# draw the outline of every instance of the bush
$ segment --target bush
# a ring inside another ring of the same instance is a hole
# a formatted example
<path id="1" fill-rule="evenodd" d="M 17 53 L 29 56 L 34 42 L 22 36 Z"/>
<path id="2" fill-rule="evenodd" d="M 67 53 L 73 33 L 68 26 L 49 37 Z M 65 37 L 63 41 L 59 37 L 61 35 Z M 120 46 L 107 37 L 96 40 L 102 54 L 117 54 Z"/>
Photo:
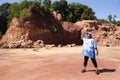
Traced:
<path id="1" fill-rule="evenodd" d="M 27 15 L 27 9 L 25 7 L 20 13 L 20 17 L 26 17 Z"/>
<path id="2" fill-rule="evenodd" d="M 54 25 L 52 25 L 51 24 L 50 29 L 52 32 L 57 32 L 58 30 L 58 26 Z"/>
<path id="3" fill-rule="evenodd" d="M 2 32 L 0 30 L 0 40 L 2 37 Z"/>
<path id="4" fill-rule="evenodd" d="M 120 26 L 120 21 L 118 21 L 116 22 L 117 26 Z"/>
<path id="5" fill-rule="evenodd" d="M 98 19 L 100 23 L 109 23 L 107 20 L 103 19 Z"/>

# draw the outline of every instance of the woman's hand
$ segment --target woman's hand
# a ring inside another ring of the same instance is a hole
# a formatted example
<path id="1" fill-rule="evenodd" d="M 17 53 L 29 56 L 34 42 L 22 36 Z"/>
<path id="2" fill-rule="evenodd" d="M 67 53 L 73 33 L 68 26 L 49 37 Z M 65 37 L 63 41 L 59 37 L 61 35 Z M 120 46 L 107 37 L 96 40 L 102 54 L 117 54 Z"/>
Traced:
<path id="1" fill-rule="evenodd" d="M 96 53 L 95 51 L 96 55 L 99 55 L 98 49 L 96 48 L 95 47 Z"/>
<path id="2" fill-rule="evenodd" d="M 99 55 L 99 53 L 97 49 L 96 51 L 96 55 Z"/>

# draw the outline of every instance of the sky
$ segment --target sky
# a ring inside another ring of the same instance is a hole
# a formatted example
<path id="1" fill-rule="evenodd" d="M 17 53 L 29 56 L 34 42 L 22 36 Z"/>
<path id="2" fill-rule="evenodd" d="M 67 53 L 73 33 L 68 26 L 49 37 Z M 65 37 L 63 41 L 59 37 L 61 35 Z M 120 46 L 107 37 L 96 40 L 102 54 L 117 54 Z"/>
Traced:
<path id="1" fill-rule="evenodd" d="M 69 3 L 70 3 L 74 2 L 83 4 L 89 6 L 91 8 L 93 8 L 91 9 L 95 12 L 95 16 L 99 19 L 107 19 L 108 15 L 112 14 L 110 15 L 114 16 L 115 14 L 117 16 L 116 19 L 116 20 L 120 20 L 120 0 L 65 0 Z M 19 2 L 22 0 L 0 0 L 0 5 L 5 2 L 9 2 L 10 3 L 15 2 Z M 57 0 L 51 0 L 53 2 Z"/>

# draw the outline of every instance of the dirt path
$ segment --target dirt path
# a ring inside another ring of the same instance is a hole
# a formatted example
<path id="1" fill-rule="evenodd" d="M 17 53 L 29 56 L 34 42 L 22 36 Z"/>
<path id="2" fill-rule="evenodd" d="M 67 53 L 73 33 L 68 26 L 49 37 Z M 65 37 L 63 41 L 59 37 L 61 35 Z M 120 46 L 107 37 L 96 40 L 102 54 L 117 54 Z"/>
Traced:
<path id="1" fill-rule="evenodd" d="M 87 71 L 86 73 L 81 73 L 83 61 L 83 57 L 81 54 L 81 47 L 79 46 L 77 47 L 68 47 L 56 48 L 44 49 L 46 48 L 38 49 L 0 49 L 0 80 L 120 80 L 120 47 L 111 47 L 107 48 L 103 47 L 99 47 L 99 56 L 97 56 L 97 60 L 99 67 L 101 73 L 98 75 L 95 74 L 93 65 L 89 59 Z"/>

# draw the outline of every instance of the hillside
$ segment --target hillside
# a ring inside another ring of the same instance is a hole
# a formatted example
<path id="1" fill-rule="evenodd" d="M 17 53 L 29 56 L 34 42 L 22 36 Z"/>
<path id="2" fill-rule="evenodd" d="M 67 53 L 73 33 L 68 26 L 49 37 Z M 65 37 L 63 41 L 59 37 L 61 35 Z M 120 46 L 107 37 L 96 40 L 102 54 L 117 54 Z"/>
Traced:
<path id="1" fill-rule="evenodd" d="M 68 22 L 64 22 L 59 19 L 61 19 L 61 15 L 56 13 L 57 12 L 49 13 L 47 12 L 42 10 L 38 7 L 34 6 L 31 6 L 28 10 L 29 15 L 25 18 L 14 18 L 11 22 L 9 27 L 6 33 L 2 38 L 0 42 L 0 46 L 3 48 L 14 48 L 31 47 L 43 47 L 47 44 L 52 44 L 57 45 L 55 46 L 62 45 L 73 44 L 82 45 L 82 41 L 80 36 L 83 29 L 87 29 L 93 33 L 93 37 L 96 41 L 98 45 L 103 46 L 120 46 L 120 28 L 115 25 L 111 24 L 105 24 L 103 25 L 96 20 L 87 20 L 79 21 L 75 23 Z M 42 15 L 38 13 L 42 11 Z"/>

